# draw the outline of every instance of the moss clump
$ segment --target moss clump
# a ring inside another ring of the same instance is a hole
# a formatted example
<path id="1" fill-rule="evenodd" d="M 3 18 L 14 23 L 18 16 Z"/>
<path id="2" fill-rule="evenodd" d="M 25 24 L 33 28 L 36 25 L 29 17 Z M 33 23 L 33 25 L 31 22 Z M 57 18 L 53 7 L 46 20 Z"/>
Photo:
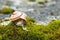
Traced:
<path id="1" fill-rule="evenodd" d="M 37 0 L 28 0 L 31 2 L 35 2 Z"/>
<path id="2" fill-rule="evenodd" d="M 20 27 L 17 26 L 12 23 L 11 22 L 8 26 L 1 28 L 0 29 L 0 39 L 3 40 L 60 40 L 60 20 L 53 21 L 48 24 L 49 25 L 43 26 L 45 25 L 38 25 L 33 23 L 35 22 L 30 21 L 30 18 L 25 26 L 29 31 L 25 31 Z"/>
<path id="3" fill-rule="evenodd" d="M 39 4 L 44 4 L 48 2 L 47 0 L 39 0 L 38 3 Z"/>
<path id="4" fill-rule="evenodd" d="M 5 7 L 1 9 L 0 8 L 0 13 L 7 14 L 12 12 L 13 10 L 13 9 Z"/>
<path id="5" fill-rule="evenodd" d="M 46 4 L 43 2 L 38 2 L 38 4 Z"/>

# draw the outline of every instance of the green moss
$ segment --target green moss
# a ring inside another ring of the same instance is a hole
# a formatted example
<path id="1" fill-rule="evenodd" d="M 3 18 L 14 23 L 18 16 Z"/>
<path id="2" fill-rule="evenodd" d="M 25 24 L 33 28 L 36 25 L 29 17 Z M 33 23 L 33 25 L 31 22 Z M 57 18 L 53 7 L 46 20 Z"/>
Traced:
<path id="1" fill-rule="evenodd" d="M 44 4 L 44 2 L 38 2 L 38 4 Z"/>
<path id="2" fill-rule="evenodd" d="M 29 19 L 26 25 L 24 26 L 30 31 L 25 31 L 20 27 L 17 26 L 12 23 L 11 22 L 8 26 L 1 28 L 0 29 L 0 39 L 3 40 L 60 40 L 60 20 L 51 21 L 48 25 L 44 26 L 45 25 L 38 25 L 33 23 L 35 22 L 33 22 Z"/>
<path id="3" fill-rule="evenodd" d="M 42 1 L 38 1 L 38 4 L 44 4 L 48 2 L 49 1 L 46 0 Z"/>
<path id="4" fill-rule="evenodd" d="M 7 14 L 11 13 L 13 10 L 13 9 L 5 7 L 1 9 L 0 12 L 0 13 Z"/>
<path id="5" fill-rule="evenodd" d="M 31 2 L 35 2 L 37 0 L 28 0 Z"/>

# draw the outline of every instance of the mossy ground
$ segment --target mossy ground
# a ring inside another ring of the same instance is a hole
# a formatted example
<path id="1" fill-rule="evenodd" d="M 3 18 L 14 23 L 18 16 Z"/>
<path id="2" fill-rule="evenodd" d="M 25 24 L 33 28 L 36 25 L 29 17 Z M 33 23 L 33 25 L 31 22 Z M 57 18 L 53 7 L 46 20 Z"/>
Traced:
<path id="1" fill-rule="evenodd" d="M 33 20 L 29 20 L 25 26 L 29 31 L 25 31 L 20 27 L 17 26 L 12 23 L 7 26 L 0 28 L 0 40 L 60 40 L 60 20 L 53 21 L 51 22 L 47 25 L 46 26 L 42 25 L 38 25 L 34 24 Z M 0 27 L 1 27 L 1 26 L 0 25 Z"/>

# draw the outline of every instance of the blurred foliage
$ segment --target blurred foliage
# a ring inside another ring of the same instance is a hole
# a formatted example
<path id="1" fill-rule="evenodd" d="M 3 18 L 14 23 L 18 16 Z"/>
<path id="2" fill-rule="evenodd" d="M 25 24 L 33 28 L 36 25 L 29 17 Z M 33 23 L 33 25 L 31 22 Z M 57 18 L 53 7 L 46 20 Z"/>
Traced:
<path id="1" fill-rule="evenodd" d="M 0 12 L 1 14 L 1 9 Z"/>
<path id="2" fill-rule="evenodd" d="M 39 0 L 38 3 L 39 4 L 44 4 L 48 2 L 48 0 Z"/>
<path id="3" fill-rule="evenodd" d="M 37 0 L 28 0 L 31 2 L 35 2 Z"/>
<path id="4" fill-rule="evenodd" d="M 30 31 L 24 31 L 21 26 L 19 27 L 15 25 L 13 25 L 15 24 L 11 22 L 8 26 L 0 28 L 0 40 L 60 40 L 60 20 L 50 21 L 52 22 L 48 23 L 49 24 L 45 26 L 43 25 L 39 25 L 35 24 L 32 20 L 32 18 L 29 18 L 29 19 L 26 25 L 24 26 Z M 1 26 L 0 25 L 0 27 L 1 27 Z"/>
<path id="5" fill-rule="evenodd" d="M 38 4 L 44 4 L 44 2 L 38 2 Z"/>
<path id="6" fill-rule="evenodd" d="M 12 12 L 14 10 L 12 9 L 7 7 L 3 7 L 5 8 L 0 9 L 0 13 L 7 14 Z"/>
<path id="7" fill-rule="evenodd" d="M 45 4 L 46 3 L 49 1 L 45 0 Z"/>

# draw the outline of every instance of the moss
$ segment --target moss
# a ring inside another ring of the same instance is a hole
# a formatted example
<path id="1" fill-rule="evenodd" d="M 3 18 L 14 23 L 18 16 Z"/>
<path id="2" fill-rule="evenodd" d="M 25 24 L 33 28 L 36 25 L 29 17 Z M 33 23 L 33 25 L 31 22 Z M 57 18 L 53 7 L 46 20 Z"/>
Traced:
<path id="1" fill-rule="evenodd" d="M 44 2 L 38 2 L 38 4 L 44 4 Z"/>
<path id="2" fill-rule="evenodd" d="M 0 29 L 0 39 L 3 40 L 58 40 L 56 39 L 60 40 L 60 20 L 51 21 L 48 25 L 44 26 L 45 25 L 38 25 L 33 23 L 35 22 L 33 22 L 29 19 L 26 25 L 24 26 L 30 31 L 24 31 L 22 28 L 17 26 L 12 23 L 11 22 L 8 26 L 1 28 Z"/>
<path id="3" fill-rule="evenodd" d="M 0 13 L 7 14 L 11 13 L 13 10 L 13 9 L 5 7 L 1 9 L 0 8 Z"/>
<path id="4" fill-rule="evenodd" d="M 48 2 L 48 0 L 39 0 L 38 3 L 39 4 L 44 4 Z"/>
<path id="5" fill-rule="evenodd" d="M 35 2 L 37 0 L 28 0 L 31 2 Z"/>

